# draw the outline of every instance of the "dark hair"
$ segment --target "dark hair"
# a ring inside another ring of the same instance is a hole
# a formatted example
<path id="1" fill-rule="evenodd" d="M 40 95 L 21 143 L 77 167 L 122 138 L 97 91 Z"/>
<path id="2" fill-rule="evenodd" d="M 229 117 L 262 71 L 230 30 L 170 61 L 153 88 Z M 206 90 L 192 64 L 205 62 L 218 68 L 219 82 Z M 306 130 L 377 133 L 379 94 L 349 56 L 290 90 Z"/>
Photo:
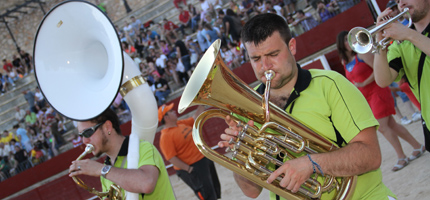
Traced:
<path id="1" fill-rule="evenodd" d="M 227 9 L 226 11 L 226 15 L 230 16 L 234 16 L 237 17 L 237 14 L 231 9 Z"/>
<path id="2" fill-rule="evenodd" d="M 104 122 L 109 120 L 112 124 L 112 126 L 119 135 L 121 135 L 120 123 L 117 115 L 112 109 L 108 108 L 101 114 L 96 117 L 89 120 L 90 121 L 96 124 Z"/>
<path id="3" fill-rule="evenodd" d="M 340 59 L 344 61 L 345 63 L 349 62 L 349 59 L 347 53 L 348 50 L 346 49 L 345 42 L 345 36 L 349 35 L 347 31 L 341 31 L 337 36 L 336 44 L 338 52 Z M 353 50 L 352 53 L 354 55 L 356 54 Z"/>
<path id="4" fill-rule="evenodd" d="M 270 13 L 264 13 L 266 14 L 261 14 L 254 17 L 247 22 L 244 26 L 241 33 L 242 42 L 244 43 L 248 42 L 252 42 L 257 45 L 264 41 L 269 37 L 272 36 L 275 31 L 278 31 L 280 35 L 284 40 L 287 45 L 292 37 L 288 26 L 285 20 L 281 17 L 276 14 Z"/>

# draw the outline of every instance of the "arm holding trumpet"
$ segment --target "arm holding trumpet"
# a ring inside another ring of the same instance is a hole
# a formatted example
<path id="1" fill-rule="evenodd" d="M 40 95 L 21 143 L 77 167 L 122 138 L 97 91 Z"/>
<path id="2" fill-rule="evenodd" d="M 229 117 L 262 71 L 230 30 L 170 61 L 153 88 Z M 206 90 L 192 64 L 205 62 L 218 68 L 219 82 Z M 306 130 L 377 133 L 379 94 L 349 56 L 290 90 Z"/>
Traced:
<path id="1" fill-rule="evenodd" d="M 411 19 L 415 27 L 415 29 L 408 28 L 400 23 L 392 23 L 386 26 L 383 31 L 378 32 L 376 35 L 376 41 L 380 41 L 384 38 L 390 38 L 395 40 L 402 41 L 406 40 L 412 43 L 416 47 L 422 51 L 427 55 L 430 55 L 430 48 L 428 48 L 430 44 L 430 39 L 421 33 L 425 30 L 430 21 L 430 14 L 427 12 L 420 12 L 425 8 L 429 9 L 428 5 L 430 2 L 426 1 L 428 0 L 422 1 L 427 4 L 427 6 L 416 3 L 413 5 L 411 4 L 418 0 L 412 0 L 408 1 L 402 1 L 398 4 L 399 9 L 403 9 L 407 7 L 410 9 Z M 387 51 L 388 50 L 384 49 L 375 54 L 374 66 L 375 78 L 377 84 L 381 87 L 385 87 L 391 84 L 398 76 L 399 72 L 390 66 L 390 64 L 387 58 Z M 381 13 L 381 14 L 377 19 L 377 26 L 383 23 L 387 17 L 392 17 L 393 13 L 393 9 L 388 8 Z M 401 59 L 405 58 L 400 57 Z"/>

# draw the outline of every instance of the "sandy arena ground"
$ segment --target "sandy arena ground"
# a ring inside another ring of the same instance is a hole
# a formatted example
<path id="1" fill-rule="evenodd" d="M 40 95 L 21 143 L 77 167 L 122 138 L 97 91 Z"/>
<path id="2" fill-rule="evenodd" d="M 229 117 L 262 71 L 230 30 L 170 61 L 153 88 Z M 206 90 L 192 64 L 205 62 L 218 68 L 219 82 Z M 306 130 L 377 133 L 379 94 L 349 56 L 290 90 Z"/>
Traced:
<path id="1" fill-rule="evenodd" d="M 383 181 L 387 187 L 393 191 L 397 196 L 399 200 L 407 200 L 430 199 L 430 173 L 424 171 L 429 169 L 430 159 L 430 153 L 426 152 L 420 157 L 401 170 L 396 172 L 391 171 L 392 167 L 397 161 L 397 157 L 394 150 L 387 140 L 383 137 L 381 133 L 378 134 L 382 155 L 382 163 L 381 168 L 383 175 Z M 232 172 L 220 165 L 216 164 L 218 175 L 221 183 L 222 195 L 221 199 L 226 200 L 235 199 L 240 200 L 251 199 L 244 196 L 235 182 L 232 176 Z M 170 179 L 175 193 L 178 200 L 190 200 L 197 199 L 191 189 L 181 180 L 176 175 L 170 176 Z M 422 131 L 422 127 L 420 122 L 415 122 L 405 126 L 420 143 L 424 141 L 424 137 Z M 405 154 L 409 156 L 412 152 L 413 148 L 407 143 L 401 139 L 401 143 Z M 257 199 L 261 200 L 265 199 L 269 199 L 269 190 L 264 190 Z M 400 110 L 410 118 L 412 113 L 406 111 L 402 103 L 399 104 Z"/>

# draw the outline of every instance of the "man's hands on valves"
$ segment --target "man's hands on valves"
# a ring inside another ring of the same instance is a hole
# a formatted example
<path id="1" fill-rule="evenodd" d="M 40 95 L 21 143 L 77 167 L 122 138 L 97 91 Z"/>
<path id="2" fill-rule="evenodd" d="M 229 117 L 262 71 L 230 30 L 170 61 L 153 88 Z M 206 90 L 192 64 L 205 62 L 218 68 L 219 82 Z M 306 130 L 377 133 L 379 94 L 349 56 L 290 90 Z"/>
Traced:
<path id="1" fill-rule="evenodd" d="M 313 172 L 312 162 L 305 156 L 301 157 L 287 161 L 270 175 L 267 181 L 270 185 L 277 177 L 281 177 L 282 179 L 279 183 L 281 187 L 284 187 L 294 193 L 298 191 L 301 185 L 308 179 L 309 179 Z M 231 139 L 235 140 L 239 133 L 242 129 L 242 127 L 238 127 L 236 122 L 230 117 L 232 116 L 228 116 L 224 119 L 226 123 L 229 127 L 225 129 L 224 133 L 220 136 L 222 140 L 217 145 L 222 148 L 227 147 L 233 148 L 232 144 L 228 143 Z M 250 126 L 254 126 L 254 123 L 251 119 L 247 124 Z"/>

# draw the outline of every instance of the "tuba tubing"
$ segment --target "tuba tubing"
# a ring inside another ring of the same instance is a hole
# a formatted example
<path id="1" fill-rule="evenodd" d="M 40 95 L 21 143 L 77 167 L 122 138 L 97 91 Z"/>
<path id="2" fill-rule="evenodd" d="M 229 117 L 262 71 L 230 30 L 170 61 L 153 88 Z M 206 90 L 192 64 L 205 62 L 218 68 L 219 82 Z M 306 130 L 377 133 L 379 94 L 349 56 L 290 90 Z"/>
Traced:
<path id="1" fill-rule="evenodd" d="M 308 184 L 317 181 L 309 180 L 301 186 L 311 188 L 315 193 L 309 193 L 309 191 L 302 191 L 294 194 L 279 186 L 278 181 L 276 181 L 272 184 L 267 184 L 266 180 L 269 175 L 266 170 L 260 170 L 252 166 L 251 160 L 245 155 L 239 155 L 233 159 L 219 154 L 213 150 L 206 144 L 202 138 L 202 127 L 207 120 L 214 117 L 223 118 L 232 113 L 252 120 L 259 124 L 263 124 L 262 129 L 255 131 L 254 127 L 244 128 L 249 130 L 251 135 L 264 137 L 266 129 L 272 129 L 286 135 L 282 140 L 288 142 L 290 146 L 295 147 L 300 152 L 304 152 L 309 154 L 329 152 L 338 149 L 331 141 L 316 133 L 278 107 L 269 102 L 269 115 L 270 122 L 265 122 L 265 109 L 261 102 L 263 97 L 247 85 L 229 70 L 224 63 L 219 52 L 221 43 L 218 39 L 209 48 L 203 56 L 198 64 L 185 89 L 179 103 L 178 110 L 181 113 L 190 106 L 199 105 L 208 105 L 221 109 L 219 110 L 211 110 L 203 112 L 195 121 L 193 128 L 193 139 L 196 145 L 203 155 L 223 166 L 261 186 L 287 199 L 296 199 L 319 198 L 318 190 L 326 192 L 336 188 L 335 199 L 347 199 L 351 197 L 355 188 L 356 176 L 346 177 L 333 177 L 328 175 L 324 176 L 325 180 L 319 187 L 319 182 L 315 185 Z M 257 147 L 253 147 L 256 151 L 255 155 L 259 154 L 263 148 Z M 269 159 L 263 158 L 261 162 L 265 162 Z M 238 141 L 235 146 L 241 146 L 237 144 L 245 141 Z M 287 153 L 290 158 L 295 157 Z M 265 168 L 264 164 L 258 168 Z M 296 138 L 289 142 L 292 137 Z M 300 148 L 304 142 L 305 146 Z M 340 183 L 336 180 L 340 178 Z M 236 155 L 237 151 L 232 154 Z"/>

